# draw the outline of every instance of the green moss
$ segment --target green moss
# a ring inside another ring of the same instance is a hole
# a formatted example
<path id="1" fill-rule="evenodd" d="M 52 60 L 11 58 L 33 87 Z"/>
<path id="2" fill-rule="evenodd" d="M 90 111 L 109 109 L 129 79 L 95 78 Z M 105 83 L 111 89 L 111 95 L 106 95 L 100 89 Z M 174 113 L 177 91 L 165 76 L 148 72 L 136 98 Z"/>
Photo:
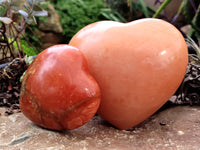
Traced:
<path id="1" fill-rule="evenodd" d="M 64 29 L 63 34 L 65 38 L 65 42 L 68 42 L 75 33 L 85 26 L 91 23 L 98 21 L 102 19 L 101 10 L 102 8 L 106 8 L 106 7 L 102 0 L 60 0 L 54 3 L 55 8 L 59 15 L 61 20 L 61 24 L 63 28 Z"/>

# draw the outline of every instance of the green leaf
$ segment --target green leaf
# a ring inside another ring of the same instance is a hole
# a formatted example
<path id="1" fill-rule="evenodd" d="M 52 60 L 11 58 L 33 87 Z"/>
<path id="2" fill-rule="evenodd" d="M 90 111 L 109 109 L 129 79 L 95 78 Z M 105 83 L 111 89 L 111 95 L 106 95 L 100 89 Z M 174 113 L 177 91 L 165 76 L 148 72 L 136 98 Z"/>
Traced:
<path id="1" fill-rule="evenodd" d="M 105 17 L 106 19 L 115 21 L 120 22 L 127 22 L 126 19 L 121 16 L 122 15 L 115 11 L 110 10 L 112 9 L 106 8 L 102 8 L 100 11 L 101 15 Z"/>
<path id="2" fill-rule="evenodd" d="M 32 14 L 34 16 L 41 16 L 39 17 L 44 16 L 48 16 L 48 12 L 44 10 L 40 11 L 33 11 Z"/>
<path id="3" fill-rule="evenodd" d="M 33 56 L 27 56 L 26 54 L 25 60 L 26 64 L 31 64 L 34 59 Z"/>
<path id="4" fill-rule="evenodd" d="M 25 20 L 25 21 L 27 24 L 31 24 L 33 21 L 33 20 L 29 18 L 29 15 L 26 11 L 22 10 L 17 11 L 22 15 Z"/>
<path id="5" fill-rule="evenodd" d="M 198 9 L 192 21 L 192 28 L 194 29 L 194 33 L 197 39 L 200 41 L 200 4 L 198 8 Z"/>
<path id="6" fill-rule="evenodd" d="M 153 18 L 157 18 L 160 14 L 171 1 L 172 0 L 165 0 L 157 10 L 153 16 Z"/>
<path id="7" fill-rule="evenodd" d="M 183 8 L 183 13 L 185 18 L 188 24 L 189 23 L 190 24 L 192 19 L 191 14 L 190 16 L 191 12 L 191 7 L 190 0 L 183 0 L 184 3 Z"/>
<path id="8" fill-rule="evenodd" d="M 192 21 L 192 22 L 196 29 L 200 32 L 200 4 L 198 8 L 198 9 Z"/>
<path id="9" fill-rule="evenodd" d="M 138 0 L 139 4 L 140 3 L 142 10 L 142 11 L 147 19 L 148 18 L 150 17 L 150 16 L 146 5 L 144 1 L 145 0 Z"/>
<path id="10" fill-rule="evenodd" d="M 26 0 L 30 6 L 31 8 L 33 5 L 33 0 Z"/>
<path id="11" fill-rule="evenodd" d="M 28 56 L 32 56 L 36 55 L 36 53 L 33 47 L 32 47 L 24 40 L 19 41 L 21 42 L 22 48 L 24 53 Z M 14 49 L 18 49 L 18 46 L 16 40 L 13 44 L 13 46 L 16 48 Z M 12 40 L 11 38 L 10 40 Z"/>
<path id="12" fill-rule="evenodd" d="M 27 19 L 29 15 L 28 14 L 28 13 L 23 10 L 19 10 L 18 12 L 26 19 Z"/>
<path id="13" fill-rule="evenodd" d="M 20 78 L 20 82 L 22 82 L 25 74 L 27 72 L 25 71 Z"/>
<path id="14" fill-rule="evenodd" d="M 6 8 L 2 6 L 0 6 L 0 16 L 4 16 L 5 12 L 6 12 Z"/>
<path id="15" fill-rule="evenodd" d="M 33 21 L 33 19 L 29 19 L 25 20 L 26 23 L 30 25 Z"/>

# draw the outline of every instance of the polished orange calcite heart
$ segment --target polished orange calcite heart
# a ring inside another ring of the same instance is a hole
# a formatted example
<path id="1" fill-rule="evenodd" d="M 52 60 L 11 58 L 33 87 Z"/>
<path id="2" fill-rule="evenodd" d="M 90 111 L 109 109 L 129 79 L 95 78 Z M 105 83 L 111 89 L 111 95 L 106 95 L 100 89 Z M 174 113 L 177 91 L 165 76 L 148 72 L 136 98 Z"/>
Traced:
<path id="1" fill-rule="evenodd" d="M 167 22 L 159 19 L 149 19 L 142 19 L 127 23 L 122 23 L 111 21 L 101 21 L 89 25 L 80 30 L 71 40 L 69 44 L 76 47 L 82 51 L 85 56 L 88 63 L 89 70 L 100 86 L 102 97 L 98 113 L 101 117 L 120 129 L 128 129 L 138 124 L 147 118 L 159 109 L 175 92 L 183 80 L 186 71 L 188 60 L 187 46 L 181 33 L 174 26 Z"/>

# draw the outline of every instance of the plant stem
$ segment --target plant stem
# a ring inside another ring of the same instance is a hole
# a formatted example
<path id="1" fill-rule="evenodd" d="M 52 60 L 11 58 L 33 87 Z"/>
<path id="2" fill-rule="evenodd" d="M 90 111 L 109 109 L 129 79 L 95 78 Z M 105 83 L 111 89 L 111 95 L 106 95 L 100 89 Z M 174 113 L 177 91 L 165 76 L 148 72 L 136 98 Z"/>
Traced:
<path id="1" fill-rule="evenodd" d="M 157 18 L 158 16 L 162 11 L 171 1 L 172 0 L 165 0 L 161 5 L 154 15 L 153 16 L 152 18 Z"/>
<path id="2" fill-rule="evenodd" d="M 195 27 L 199 25 L 197 25 L 198 19 L 198 18 L 200 15 L 200 5 L 199 5 L 195 15 L 192 20 L 191 23 L 192 26 L 191 27 L 188 34 L 189 37 L 193 37 L 191 36 L 193 35 L 195 31 Z M 198 29 L 196 29 L 196 32 L 198 32 Z M 198 40 L 199 40 L 199 39 L 198 38 Z"/>
<path id="3" fill-rule="evenodd" d="M 173 24 L 179 16 L 181 13 L 184 7 L 185 3 L 185 1 L 183 0 L 178 9 L 178 12 L 177 13 L 173 18 L 171 22 Z"/>
<path id="4" fill-rule="evenodd" d="M 147 7 L 144 1 L 145 0 L 139 0 L 140 3 L 142 7 L 144 14 L 146 18 L 150 18 L 150 16 L 148 12 Z"/>
<path id="5" fill-rule="evenodd" d="M 195 16 L 193 17 L 193 19 L 192 19 L 192 24 L 196 25 L 196 26 L 199 26 L 197 25 L 197 21 L 199 20 L 200 17 L 199 16 L 200 16 L 200 4 L 199 4 L 198 8 L 195 14 Z M 199 17 L 199 18 L 198 17 Z"/>

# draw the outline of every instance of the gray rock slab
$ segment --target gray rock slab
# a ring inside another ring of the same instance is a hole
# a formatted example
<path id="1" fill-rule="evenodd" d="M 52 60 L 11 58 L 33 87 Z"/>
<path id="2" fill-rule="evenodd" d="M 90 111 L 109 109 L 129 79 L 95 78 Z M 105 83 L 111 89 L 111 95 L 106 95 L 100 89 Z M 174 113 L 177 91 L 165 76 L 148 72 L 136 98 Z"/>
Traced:
<path id="1" fill-rule="evenodd" d="M 36 125 L 30 121 L 21 113 L 16 113 L 9 116 L 4 115 L 5 108 L 0 108 L 0 150 L 45 150 L 155 150 L 196 150 L 200 149 L 200 107 L 196 106 L 191 107 L 189 106 L 177 106 L 175 107 L 171 107 L 156 113 L 136 127 L 129 130 L 120 130 L 113 127 L 97 115 L 92 118 L 90 122 L 79 128 L 74 130 L 63 132 L 58 132 L 44 129 Z"/>

